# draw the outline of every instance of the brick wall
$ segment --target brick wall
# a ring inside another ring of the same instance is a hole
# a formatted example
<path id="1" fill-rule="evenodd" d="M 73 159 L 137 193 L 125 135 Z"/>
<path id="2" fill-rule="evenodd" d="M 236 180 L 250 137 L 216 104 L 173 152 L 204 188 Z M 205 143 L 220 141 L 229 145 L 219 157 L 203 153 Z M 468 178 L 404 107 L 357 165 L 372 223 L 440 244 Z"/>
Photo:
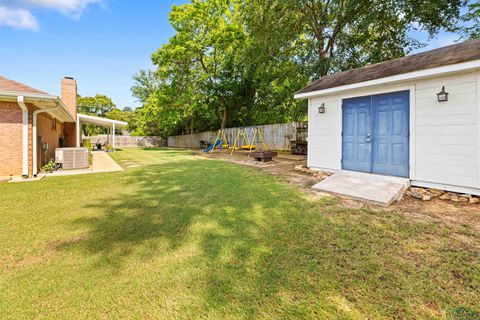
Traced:
<path id="1" fill-rule="evenodd" d="M 75 120 L 77 116 L 77 83 L 75 79 L 66 77 L 61 80 L 61 98 L 64 103 L 65 104 Z M 65 145 L 71 147 L 76 147 L 76 128 L 75 123 L 65 123 L 64 128 L 64 133 Z"/>
<path id="2" fill-rule="evenodd" d="M 0 102 L 0 177 L 4 177 L 12 175 L 22 175 L 22 111 L 16 102 Z"/>
<path id="3" fill-rule="evenodd" d="M 66 77 L 61 80 L 61 98 L 64 103 L 74 118 L 75 120 L 77 116 L 77 83 L 75 79 L 67 77 Z"/>
<path id="4" fill-rule="evenodd" d="M 65 123 L 63 124 L 64 130 L 65 147 L 76 147 L 76 142 L 77 144 L 76 137 L 76 123 Z"/>
<path id="5" fill-rule="evenodd" d="M 37 117 L 37 134 L 38 140 L 37 148 L 38 146 L 37 152 L 38 160 L 37 158 L 38 170 L 45 164 L 45 154 L 46 152 L 46 162 L 50 161 L 51 159 L 55 157 L 55 149 L 61 146 L 59 144 L 59 139 L 63 137 L 63 123 L 56 119 L 56 127 L 52 127 L 52 117 L 46 113 L 40 113 Z M 42 148 L 42 142 L 48 144 L 48 149 L 45 151 Z"/>
<path id="6" fill-rule="evenodd" d="M 16 102 L 4 102 L 0 101 L 0 179 L 7 178 L 12 175 L 19 176 L 22 174 L 22 110 Z M 64 136 L 64 124 L 57 119 L 56 129 L 52 128 L 52 122 L 51 118 L 48 114 L 42 113 L 37 116 L 37 136 L 40 137 L 49 145 L 48 151 L 47 161 L 54 156 L 55 148 L 59 147 L 59 138 Z M 33 112 L 36 108 L 32 104 L 27 104 L 29 111 L 28 146 L 29 153 L 28 160 L 28 166 L 29 176 L 33 173 L 32 167 L 33 163 L 32 154 L 32 148 L 33 144 L 32 137 L 32 118 Z M 37 152 L 39 169 L 44 161 L 44 153 L 41 149 L 41 143 L 38 143 L 38 150 Z"/>

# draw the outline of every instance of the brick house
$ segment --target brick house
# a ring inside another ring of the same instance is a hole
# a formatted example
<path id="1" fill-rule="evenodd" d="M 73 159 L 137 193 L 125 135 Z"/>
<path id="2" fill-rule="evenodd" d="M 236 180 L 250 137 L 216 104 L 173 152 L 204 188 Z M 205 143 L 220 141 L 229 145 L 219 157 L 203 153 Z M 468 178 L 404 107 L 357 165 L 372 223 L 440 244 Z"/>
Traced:
<path id="1" fill-rule="evenodd" d="M 12 176 L 35 176 L 43 164 L 54 158 L 56 147 L 72 147 L 79 146 L 79 115 L 77 115 L 77 82 L 72 78 L 66 77 L 61 80 L 61 97 L 54 96 L 47 93 L 9 79 L 0 76 L 0 179 L 10 178 Z"/>

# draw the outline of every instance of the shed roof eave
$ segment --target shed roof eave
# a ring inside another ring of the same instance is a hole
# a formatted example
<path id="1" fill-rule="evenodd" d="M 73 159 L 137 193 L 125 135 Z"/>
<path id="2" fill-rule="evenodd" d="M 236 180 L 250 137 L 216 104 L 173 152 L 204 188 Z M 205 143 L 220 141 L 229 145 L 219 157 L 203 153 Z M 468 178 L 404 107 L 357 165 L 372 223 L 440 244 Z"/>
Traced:
<path id="1" fill-rule="evenodd" d="M 427 78 L 471 71 L 475 71 L 476 69 L 480 69 L 480 59 L 471 61 L 428 69 L 421 70 L 372 80 L 366 81 L 335 87 L 303 93 L 297 92 L 294 96 L 295 99 L 305 99 L 318 96 L 322 96 L 356 89 L 378 85 L 395 83 L 399 82 L 423 79 Z"/>

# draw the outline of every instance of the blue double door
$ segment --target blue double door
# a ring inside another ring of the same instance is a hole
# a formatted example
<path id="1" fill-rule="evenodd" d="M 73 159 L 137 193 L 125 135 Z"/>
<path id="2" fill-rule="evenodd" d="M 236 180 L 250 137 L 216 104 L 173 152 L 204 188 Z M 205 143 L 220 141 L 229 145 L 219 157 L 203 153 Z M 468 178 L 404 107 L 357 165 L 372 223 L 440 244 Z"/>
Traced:
<path id="1" fill-rule="evenodd" d="M 405 177 L 409 177 L 409 91 L 390 93 L 343 100 L 342 166 L 344 170 L 348 170 L 387 175 Z"/>

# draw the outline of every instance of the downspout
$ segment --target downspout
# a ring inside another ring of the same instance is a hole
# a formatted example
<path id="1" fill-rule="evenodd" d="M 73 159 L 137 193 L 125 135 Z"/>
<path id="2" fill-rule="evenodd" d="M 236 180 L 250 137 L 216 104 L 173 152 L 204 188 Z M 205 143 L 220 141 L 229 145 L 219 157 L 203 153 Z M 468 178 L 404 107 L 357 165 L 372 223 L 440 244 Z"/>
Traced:
<path id="1" fill-rule="evenodd" d="M 28 124 L 28 109 L 26 105 L 24 100 L 24 96 L 18 96 L 17 98 L 17 102 L 20 107 L 22 110 L 22 175 L 24 178 L 28 177 L 29 172 L 28 171 Z"/>
<path id="2" fill-rule="evenodd" d="M 46 109 L 42 109 L 36 110 L 33 112 L 32 121 L 32 154 L 33 154 L 32 158 L 33 168 L 32 167 L 33 176 L 36 177 L 38 172 L 37 167 L 37 115 L 40 113 L 48 112 L 56 110 L 60 108 L 61 106 L 59 98 L 55 101 L 56 105 L 57 106 Z"/>

